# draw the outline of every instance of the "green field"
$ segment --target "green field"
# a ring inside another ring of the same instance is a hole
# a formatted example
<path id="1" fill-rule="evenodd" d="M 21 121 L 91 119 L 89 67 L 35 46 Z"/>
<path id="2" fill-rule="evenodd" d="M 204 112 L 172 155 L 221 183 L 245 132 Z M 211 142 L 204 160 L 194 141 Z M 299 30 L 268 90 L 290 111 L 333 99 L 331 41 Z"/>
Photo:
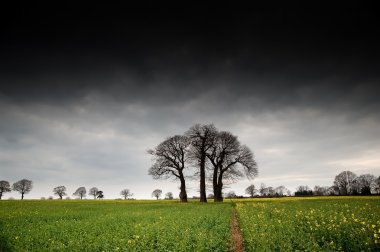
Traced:
<path id="1" fill-rule="evenodd" d="M 259 199 L 228 200 L 224 203 L 212 203 L 202 204 L 195 202 L 185 204 L 172 201 L 136 201 L 104 200 L 100 201 L 84 200 L 58 200 L 0 201 L 0 251 L 225 251 L 229 250 L 231 209 L 235 206 L 237 210 L 239 223 L 243 235 L 245 251 L 380 251 L 380 197 L 314 197 L 308 198 Z"/>

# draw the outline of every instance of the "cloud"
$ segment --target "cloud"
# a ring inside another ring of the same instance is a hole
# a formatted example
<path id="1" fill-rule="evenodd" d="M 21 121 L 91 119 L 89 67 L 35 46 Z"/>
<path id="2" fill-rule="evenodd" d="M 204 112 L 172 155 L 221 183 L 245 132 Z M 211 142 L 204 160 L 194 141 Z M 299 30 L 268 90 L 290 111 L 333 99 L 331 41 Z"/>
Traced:
<path id="1" fill-rule="evenodd" d="M 195 123 L 214 123 L 220 130 L 229 130 L 254 151 L 259 165 L 259 178 L 253 183 L 281 184 L 293 189 L 301 183 L 329 185 L 336 174 L 345 169 L 379 174 L 380 164 L 373 155 L 380 149 L 380 120 L 378 43 L 373 34 L 375 15 L 365 15 L 367 19 L 356 21 L 338 18 L 333 11 L 333 19 L 320 20 L 320 15 L 304 17 L 305 24 L 283 14 L 296 12 L 289 7 L 286 12 L 275 10 L 273 19 L 266 20 L 267 16 L 256 12 L 252 20 L 244 16 L 227 22 L 220 22 L 216 19 L 207 24 L 202 20 L 182 18 L 174 24 L 170 18 L 143 22 L 138 26 L 121 18 L 129 15 L 107 18 L 110 25 L 95 16 L 71 21 L 76 24 L 68 30 L 66 20 L 50 32 L 34 27 L 32 35 L 25 23 L 33 25 L 33 19 L 23 23 L 14 16 L 14 24 L 4 31 L 4 38 L 0 42 L 1 59 L 0 90 L 0 178 L 13 182 L 24 177 L 33 179 L 36 186 L 29 197 L 49 196 L 53 187 L 65 183 L 71 192 L 80 186 L 96 186 L 104 188 L 106 197 L 118 197 L 119 190 L 129 186 L 136 197 L 149 198 L 152 190 L 158 187 L 176 192 L 177 185 L 168 181 L 154 181 L 146 174 L 151 162 L 145 150 L 155 146 L 168 136 L 182 133 Z M 232 187 L 242 194 L 249 181 L 244 180 Z M 193 194 L 197 194 L 197 182 L 192 180 L 189 185 Z M 57 17 L 65 17 L 67 13 L 57 13 Z"/>

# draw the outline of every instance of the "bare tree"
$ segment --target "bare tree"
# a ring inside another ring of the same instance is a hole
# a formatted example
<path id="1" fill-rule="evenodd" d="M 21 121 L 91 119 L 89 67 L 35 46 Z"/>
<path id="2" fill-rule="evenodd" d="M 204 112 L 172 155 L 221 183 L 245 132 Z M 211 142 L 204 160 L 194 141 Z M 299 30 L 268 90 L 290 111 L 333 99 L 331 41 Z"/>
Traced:
<path id="1" fill-rule="evenodd" d="M 90 188 L 89 191 L 89 195 L 93 196 L 94 198 L 95 200 L 98 194 L 98 190 L 99 191 L 97 187 L 92 187 L 94 188 Z"/>
<path id="2" fill-rule="evenodd" d="M 10 185 L 8 181 L 0 181 L 0 200 L 1 200 L 3 193 L 10 192 L 11 190 Z"/>
<path id="3" fill-rule="evenodd" d="M 232 199 L 230 198 L 236 198 L 237 196 L 235 192 L 234 191 L 230 191 L 226 194 L 226 198 Z M 215 198 L 214 199 L 215 201 Z"/>
<path id="4" fill-rule="evenodd" d="M 86 187 L 80 187 L 75 191 L 76 192 L 72 195 L 80 197 L 81 200 L 84 196 L 85 198 L 85 196 L 87 192 L 85 188 Z"/>
<path id="5" fill-rule="evenodd" d="M 186 182 L 185 181 L 184 170 L 186 167 L 188 156 L 188 148 L 190 144 L 190 140 L 187 136 L 176 135 L 176 136 L 168 138 L 154 149 L 148 150 L 148 153 L 152 155 L 154 163 L 149 170 L 149 175 L 152 175 L 154 179 L 159 179 L 161 178 L 166 179 L 172 177 L 180 181 L 180 202 L 187 202 Z"/>
<path id="6" fill-rule="evenodd" d="M 206 165 L 207 159 L 206 161 L 207 156 L 206 155 L 208 151 L 214 144 L 214 140 L 216 136 L 217 130 L 213 124 L 205 125 L 196 124 L 189 129 L 186 134 L 191 140 L 191 148 L 190 148 L 193 160 L 196 162 L 199 167 L 200 185 L 200 202 L 207 202 L 206 191 Z"/>
<path id="7" fill-rule="evenodd" d="M 375 176 L 371 174 L 363 174 L 356 178 L 356 180 L 358 184 L 358 191 L 363 195 L 371 195 L 371 192 L 374 188 Z"/>
<path id="8" fill-rule="evenodd" d="M 152 197 L 154 197 L 158 200 L 161 196 L 162 192 L 163 191 L 159 189 L 155 189 L 152 193 Z"/>
<path id="9" fill-rule="evenodd" d="M 123 189 L 120 193 L 120 195 L 124 196 L 124 198 L 125 200 L 130 197 L 133 196 L 133 192 L 132 194 L 129 189 Z"/>
<path id="10" fill-rule="evenodd" d="M 376 179 L 374 185 L 375 188 L 374 189 L 377 194 L 380 194 L 380 176 L 377 178 Z"/>
<path id="11" fill-rule="evenodd" d="M 61 200 L 63 197 L 63 196 L 67 195 L 66 192 L 66 187 L 64 186 L 57 186 L 59 187 L 55 187 L 53 190 L 53 192 L 54 194 L 59 196 Z"/>
<path id="12" fill-rule="evenodd" d="M 252 152 L 247 146 L 241 145 L 236 136 L 233 135 L 229 132 L 222 131 L 216 134 L 213 145 L 208 150 L 206 154 L 213 167 L 213 177 L 214 201 L 219 202 L 223 201 L 222 193 L 224 181 L 232 182 L 246 175 L 250 179 L 254 177 L 258 174 L 258 168 Z"/>
<path id="13" fill-rule="evenodd" d="M 12 190 L 17 191 L 21 194 L 21 200 L 25 199 L 24 198 L 24 194 L 26 194 L 30 192 L 33 187 L 33 185 L 32 181 L 25 179 L 23 179 L 19 181 L 14 183 L 12 186 Z"/>
<path id="14" fill-rule="evenodd" d="M 261 196 L 265 196 L 266 194 L 266 187 L 264 183 L 261 183 L 260 187 L 259 192 Z"/>
<path id="15" fill-rule="evenodd" d="M 167 192 L 165 195 L 165 199 L 167 199 L 172 200 L 173 198 L 173 193 L 171 192 Z"/>
<path id="16" fill-rule="evenodd" d="M 306 186 L 300 185 L 302 186 L 298 186 L 295 193 L 296 196 L 303 196 L 312 195 L 313 193 L 311 189 L 307 186 Z"/>
<path id="17" fill-rule="evenodd" d="M 253 198 L 257 191 L 255 188 L 256 187 L 252 184 L 245 189 L 246 194 L 250 195 L 251 198 Z"/>
<path id="18" fill-rule="evenodd" d="M 353 194 L 354 190 L 354 181 L 357 176 L 353 172 L 349 171 L 343 171 L 335 177 L 334 184 L 338 190 L 339 191 L 339 195 L 349 195 Z"/>
<path id="19" fill-rule="evenodd" d="M 314 188 L 313 194 L 318 196 L 322 196 L 329 195 L 329 193 L 330 187 L 326 186 L 320 186 L 316 185 Z"/>
<path id="20" fill-rule="evenodd" d="M 287 188 L 284 186 L 283 185 L 276 187 L 274 190 L 276 195 L 279 196 L 284 196 L 285 193 L 286 195 Z"/>

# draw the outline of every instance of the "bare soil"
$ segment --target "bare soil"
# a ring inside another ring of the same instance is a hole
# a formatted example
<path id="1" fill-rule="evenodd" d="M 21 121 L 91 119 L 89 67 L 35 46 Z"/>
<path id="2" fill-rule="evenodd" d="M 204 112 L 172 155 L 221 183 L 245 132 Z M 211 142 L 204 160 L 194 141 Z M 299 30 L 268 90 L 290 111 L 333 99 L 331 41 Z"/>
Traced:
<path id="1" fill-rule="evenodd" d="M 243 238 L 239 225 L 237 217 L 237 213 L 235 207 L 232 208 L 231 219 L 231 230 L 230 251 L 237 252 L 242 252 L 244 251 L 244 247 Z"/>

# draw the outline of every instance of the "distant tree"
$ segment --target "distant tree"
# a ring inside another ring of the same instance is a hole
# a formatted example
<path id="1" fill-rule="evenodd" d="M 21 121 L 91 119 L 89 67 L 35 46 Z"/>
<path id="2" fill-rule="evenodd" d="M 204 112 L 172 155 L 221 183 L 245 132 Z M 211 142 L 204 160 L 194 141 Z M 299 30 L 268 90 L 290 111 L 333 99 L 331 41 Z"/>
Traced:
<path id="1" fill-rule="evenodd" d="M 275 193 L 275 195 L 280 196 L 284 196 L 287 192 L 287 188 L 285 186 L 281 185 L 282 186 L 279 186 L 274 189 Z"/>
<path id="2" fill-rule="evenodd" d="M 245 176 L 249 178 L 249 179 L 255 177 L 258 173 L 257 165 L 252 152 L 248 147 L 243 145 L 238 141 L 237 137 L 226 131 L 216 132 L 213 145 L 206 151 L 206 155 L 213 167 L 213 173 L 212 177 L 214 194 L 214 201 L 219 202 L 223 201 L 222 191 L 225 180 L 232 182 Z"/>
<path id="3" fill-rule="evenodd" d="M 214 194 L 208 194 L 207 198 L 210 199 L 214 199 Z"/>
<path id="4" fill-rule="evenodd" d="M 162 190 L 158 189 L 155 189 L 152 193 L 152 197 L 154 197 L 158 200 L 161 196 L 162 194 Z"/>
<path id="5" fill-rule="evenodd" d="M 53 200 L 53 196 L 49 196 L 48 199 L 49 200 Z"/>
<path id="6" fill-rule="evenodd" d="M 373 190 L 374 188 L 376 179 L 374 175 L 370 174 L 363 174 L 356 178 L 356 180 L 358 184 L 358 191 L 363 195 L 371 195 L 372 188 Z"/>
<path id="7" fill-rule="evenodd" d="M 87 192 L 85 187 L 80 187 L 72 194 L 75 196 L 80 197 L 80 199 L 81 199 L 86 196 L 86 194 Z"/>
<path id="8" fill-rule="evenodd" d="M 266 196 L 266 188 L 264 183 L 261 183 L 260 187 L 259 192 L 261 196 Z"/>
<path id="9" fill-rule="evenodd" d="M 275 196 L 276 192 L 275 194 L 275 189 L 273 187 L 269 187 L 267 188 L 268 194 L 268 196 Z"/>
<path id="10" fill-rule="evenodd" d="M 298 186 L 295 193 L 296 196 L 304 196 L 313 195 L 313 193 L 311 189 L 308 186 L 304 186 L 300 185 L 302 186 Z"/>
<path id="11" fill-rule="evenodd" d="M 331 186 L 328 188 L 327 195 L 333 196 L 335 195 L 339 195 L 339 188 L 337 186 L 333 185 L 334 186 Z"/>
<path id="12" fill-rule="evenodd" d="M 121 194 L 124 198 L 124 200 L 125 200 L 130 197 L 133 196 L 133 192 L 132 194 L 129 189 L 124 189 L 120 192 L 120 196 Z"/>
<path id="13" fill-rule="evenodd" d="M 200 202 L 207 202 L 206 191 L 206 171 L 207 153 L 214 144 L 215 139 L 217 132 L 216 127 L 212 124 L 206 125 L 196 124 L 189 129 L 186 133 L 186 136 L 190 138 L 191 144 L 190 151 L 193 162 L 197 163 L 199 165 L 200 187 Z"/>
<path id="14" fill-rule="evenodd" d="M 21 194 L 21 200 L 25 199 L 24 198 L 24 194 L 26 194 L 30 192 L 33 187 L 33 185 L 32 181 L 25 179 L 23 179 L 19 181 L 14 183 L 12 186 L 12 190 L 17 191 Z"/>
<path id="15" fill-rule="evenodd" d="M 97 194 L 97 198 L 99 199 L 103 199 L 104 197 L 103 191 L 98 191 Z"/>
<path id="16" fill-rule="evenodd" d="M 94 188 L 90 188 L 89 191 L 89 195 L 93 196 L 94 198 L 95 200 L 98 195 L 98 191 L 99 191 L 97 187 L 92 187 Z"/>
<path id="17" fill-rule="evenodd" d="M 320 186 L 316 185 L 315 187 L 314 185 L 314 189 L 313 194 L 319 196 L 329 195 L 329 187 L 327 186 Z"/>
<path id="18" fill-rule="evenodd" d="M 226 194 L 226 198 L 232 199 L 230 198 L 236 198 L 237 196 L 235 192 L 234 191 L 230 191 Z"/>
<path id="19" fill-rule="evenodd" d="M 165 199 L 167 199 L 172 200 L 173 198 L 173 193 L 171 192 L 167 192 L 165 195 Z"/>
<path id="20" fill-rule="evenodd" d="M 257 191 L 255 188 L 256 187 L 252 184 L 246 188 L 245 191 L 246 194 L 250 195 L 250 196 L 252 199 Z"/>
<path id="21" fill-rule="evenodd" d="M 10 185 L 8 181 L 0 181 L 0 201 L 2 198 L 3 193 L 10 192 L 11 190 Z"/>
<path id="22" fill-rule="evenodd" d="M 63 196 L 67 195 L 66 192 L 66 187 L 64 186 L 57 186 L 59 187 L 55 187 L 53 190 L 53 193 L 58 196 L 59 196 L 61 200 L 63 197 Z"/>
<path id="23" fill-rule="evenodd" d="M 374 185 L 375 188 L 374 189 L 377 194 L 380 194 L 380 176 L 377 178 L 376 179 Z"/>
<path id="24" fill-rule="evenodd" d="M 334 187 L 335 185 L 339 192 L 339 195 L 350 195 L 354 193 L 354 187 L 355 183 L 354 181 L 357 176 L 356 175 L 356 174 L 350 171 L 343 171 L 335 177 L 334 182 Z"/>
<path id="25" fill-rule="evenodd" d="M 41 197 L 40 200 L 46 200 L 46 198 L 45 197 Z"/>
<path id="26" fill-rule="evenodd" d="M 176 136 L 168 138 L 163 142 L 159 144 L 155 149 L 148 150 L 148 154 L 152 155 L 154 163 L 149 170 L 149 175 L 152 175 L 154 179 L 159 179 L 161 178 L 166 179 L 172 177 L 180 181 L 180 202 L 187 202 L 186 181 L 185 183 L 184 169 L 186 169 L 186 163 L 187 163 L 190 141 L 189 137 L 177 135 Z"/>

